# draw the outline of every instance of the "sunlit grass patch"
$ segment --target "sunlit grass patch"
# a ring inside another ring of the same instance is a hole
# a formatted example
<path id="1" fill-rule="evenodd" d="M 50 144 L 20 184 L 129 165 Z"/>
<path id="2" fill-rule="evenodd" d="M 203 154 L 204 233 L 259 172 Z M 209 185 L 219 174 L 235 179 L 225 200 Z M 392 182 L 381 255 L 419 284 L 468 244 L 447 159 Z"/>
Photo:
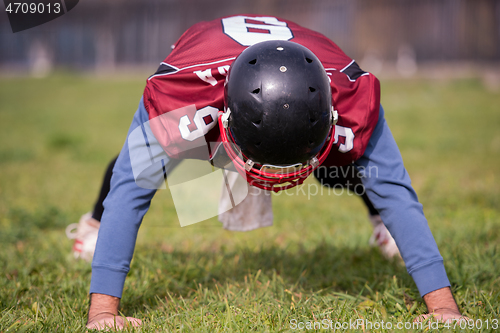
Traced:
<path id="1" fill-rule="evenodd" d="M 273 197 L 274 226 L 246 233 L 224 231 L 216 218 L 183 228 L 178 225 L 171 196 L 168 190 L 158 192 L 140 230 L 135 256 L 125 287 L 121 310 L 144 321 L 144 331 L 224 332 L 241 331 L 274 332 L 298 331 L 298 323 L 341 323 L 360 320 L 372 322 L 411 323 L 417 315 L 425 312 L 425 306 L 404 266 L 397 261 L 387 262 L 378 250 L 367 245 L 371 230 L 365 209 L 359 199 L 345 192 L 341 197 L 328 190 L 319 195 L 306 189 L 316 181 L 309 179 L 303 192 Z M 0 264 L 0 331 L 33 332 L 84 331 L 91 269 L 88 263 L 73 260 L 70 251 L 72 242 L 66 238 L 64 228 L 92 208 L 107 163 L 123 145 L 128 127 L 142 92 L 145 78 L 116 80 L 65 74 L 42 79 L 0 79 Z M 484 88 L 479 80 L 437 81 L 382 81 L 382 102 L 389 123 L 442 254 L 457 302 L 466 315 L 485 324 L 489 319 L 490 331 L 500 312 L 499 246 L 500 242 L 500 133 L 499 93 Z"/>

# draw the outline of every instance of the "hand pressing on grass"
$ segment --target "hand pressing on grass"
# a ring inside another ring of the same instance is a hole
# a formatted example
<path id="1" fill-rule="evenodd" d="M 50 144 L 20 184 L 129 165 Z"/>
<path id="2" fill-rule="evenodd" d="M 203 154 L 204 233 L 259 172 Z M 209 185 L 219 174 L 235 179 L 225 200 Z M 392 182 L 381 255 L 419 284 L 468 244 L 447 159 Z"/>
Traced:
<path id="1" fill-rule="evenodd" d="M 452 323 L 456 321 L 469 320 L 469 318 L 462 315 L 454 299 L 449 287 L 445 287 L 431 292 L 423 296 L 425 302 L 428 310 L 428 314 L 422 315 L 415 319 L 416 322 L 422 322 L 430 318 L 439 322 L 446 323 Z"/>
<path id="2" fill-rule="evenodd" d="M 88 322 L 86 326 L 89 329 L 103 330 L 107 330 L 111 328 L 114 329 L 122 329 L 129 326 L 135 326 L 133 327 L 139 326 L 142 324 L 141 320 L 131 317 L 121 317 L 117 315 L 108 314 L 104 313 L 96 316 L 90 320 Z"/>
<path id="3" fill-rule="evenodd" d="M 91 296 L 87 325 L 85 326 L 89 329 L 106 330 L 110 328 L 119 329 L 129 326 L 140 326 L 143 322 L 137 318 L 129 317 L 122 317 L 118 315 L 118 309 L 120 300 L 119 298 L 107 295 L 94 293 Z"/>

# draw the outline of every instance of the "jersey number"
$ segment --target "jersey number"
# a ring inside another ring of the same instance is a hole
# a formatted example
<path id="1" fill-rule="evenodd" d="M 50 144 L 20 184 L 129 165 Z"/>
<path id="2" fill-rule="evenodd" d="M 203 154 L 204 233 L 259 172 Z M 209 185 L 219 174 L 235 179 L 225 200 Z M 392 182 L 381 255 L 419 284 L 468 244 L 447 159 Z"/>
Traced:
<path id="1" fill-rule="evenodd" d="M 272 40 L 289 40 L 293 38 L 292 32 L 285 22 L 280 21 L 274 17 L 257 17 L 235 16 L 222 19 L 222 24 L 224 33 L 243 46 L 250 46 L 260 42 Z"/>
<path id="2" fill-rule="evenodd" d="M 353 146 L 354 134 L 351 128 L 335 125 L 334 144 L 337 144 L 339 141 L 339 137 L 344 137 L 345 139 L 344 143 L 340 143 L 338 150 L 339 151 L 343 153 L 349 152 L 349 151 L 353 149 Z"/>
<path id="3" fill-rule="evenodd" d="M 180 118 L 178 127 L 182 138 L 188 141 L 193 141 L 205 135 L 211 129 L 215 126 L 217 117 L 218 109 L 210 106 L 208 106 L 198 110 L 197 110 L 193 117 L 194 124 L 196 125 L 196 129 L 191 131 L 189 127 L 192 123 L 187 114 Z"/>

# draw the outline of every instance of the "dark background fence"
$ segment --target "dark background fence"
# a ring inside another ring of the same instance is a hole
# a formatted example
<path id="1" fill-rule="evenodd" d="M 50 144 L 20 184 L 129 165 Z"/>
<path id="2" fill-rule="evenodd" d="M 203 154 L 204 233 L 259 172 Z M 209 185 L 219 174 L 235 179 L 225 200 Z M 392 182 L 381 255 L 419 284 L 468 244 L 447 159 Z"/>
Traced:
<path id="1" fill-rule="evenodd" d="M 500 0 L 256 0 L 252 1 L 230 0 L 82 0 L 72 11 L 53 21 L 31 29 L 13 34 L 11 30 L 5 13 L 0 13 L 0 70 L 47 71 L 54 67 L 113 70 L 125 66 L 149 66 L 153 69 L 170 51 L 170 47 L 187 28 L 198 21 L 208 20 L 232 14 L 251 13 L 282 17 L 321 32 L 336 42 L 346 53 L 374 71 L 386 61 L 399 65 L 410 74 L 416 65 L 431 62 L 469 62 L 485 64 L 496 63 L 500 60 Z"/>

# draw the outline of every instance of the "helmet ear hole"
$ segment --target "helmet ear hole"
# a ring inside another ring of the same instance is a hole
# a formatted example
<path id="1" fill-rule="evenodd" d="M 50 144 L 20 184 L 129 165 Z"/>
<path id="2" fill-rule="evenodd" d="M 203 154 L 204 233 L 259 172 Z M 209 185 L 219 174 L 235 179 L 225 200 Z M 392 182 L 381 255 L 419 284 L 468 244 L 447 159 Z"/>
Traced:
<path id="1" fill-rule="evenodd" d="M 313 61 L 313 60 L 307 57 L 305 58 L 308 63 L 312 63 Z"/>
<path id="2" fill-rule="evenodd" d="M 317 90 L 315 88 L 311 87 L 309 87 L 309 91 L 311 92 L 315 92 Z"/>
<path id="3" fill-rule="evenodd" d="M 257 59 L 252 59 L 254 60 L 250 60 L 248 63 L 252 65 L 255 65 L 257 61 Z"/>
<path id="4" fill-rule="evenodd" d="M 254 94 L 258 94 L 260 92 L 260 88 L 257 88 L 253 90 L 252 93 Z"/>

